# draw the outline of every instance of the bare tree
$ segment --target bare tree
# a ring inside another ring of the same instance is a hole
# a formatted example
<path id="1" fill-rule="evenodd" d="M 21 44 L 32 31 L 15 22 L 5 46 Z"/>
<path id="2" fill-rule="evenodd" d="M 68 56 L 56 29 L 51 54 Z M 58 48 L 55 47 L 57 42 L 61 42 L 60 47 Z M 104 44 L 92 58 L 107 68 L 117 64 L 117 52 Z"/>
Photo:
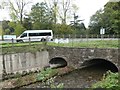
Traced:
<path id="1" fill-rule="evenodd" d="M 11 10 L 10 15 L 13 20 L 19 20 L 21 24 L 23 23 L 23 19 L 25 14 L 25 7 L 31 2 L 24 0 L 14 0 L 14 2 L 11 2 L 11 0 L 9 0 L 10 10 L 10 12 Z"/>
<path id="2" fill-rule="evenodd" d="M 60 9 L 62 9 L 60 13 L 59 11 L 59 15 L 62 21 L 62 23 L 66 23 L 67 15 L 67 13 L 70 7 L 71 0 L 62 0 L 62 8 Z"/>
<path id="3" fill-rule="evenodd" d="M 67 17 L 68 12 L 72 6 L 71 7 L 71 3 L 72 5 L 71 0 L 50 0 L 52 1 L 45 0 L 45 2 L 49 5 L 50 9 L 51 7 L 53 11 L 54 21 L 57 22 L 57 20 L 59 17 L 62 23 L 66 23 Z M 49 2 L 49 3 L 48 4 L 48 2 Z"/>
<path id="4" fill-rule="evenodd" d="M 54 0 L 48 1 L 50 0 L 44 0 L 45 2 L 45 4 L 46 2 L 50 10 L 52 10 L 53 18 L 55 25 L 57 23 L 57 19 L 58 11 L 58 1 L 60 0 Z"/>

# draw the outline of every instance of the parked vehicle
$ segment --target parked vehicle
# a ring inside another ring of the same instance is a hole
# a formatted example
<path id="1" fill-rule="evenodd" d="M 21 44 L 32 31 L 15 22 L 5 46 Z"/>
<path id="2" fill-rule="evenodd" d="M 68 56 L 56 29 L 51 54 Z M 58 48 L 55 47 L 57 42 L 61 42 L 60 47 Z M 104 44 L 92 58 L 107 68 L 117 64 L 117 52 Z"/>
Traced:
<path id="1" fill-rule="evenodd" d="M 52 41 L 53 39 L 53 31 L 51 30 L 28 30 L 24 31 L 18 38 L 17 36 L 16 42 L 23 42 L 36 41 Z"/>

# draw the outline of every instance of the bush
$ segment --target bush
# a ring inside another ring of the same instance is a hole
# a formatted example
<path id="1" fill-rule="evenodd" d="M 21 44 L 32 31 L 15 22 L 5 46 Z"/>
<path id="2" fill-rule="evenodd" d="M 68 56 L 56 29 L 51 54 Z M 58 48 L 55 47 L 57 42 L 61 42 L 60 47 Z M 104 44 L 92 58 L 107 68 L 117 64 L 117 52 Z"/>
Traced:
<path id="1" fill-rule="evenodd" d="M 57 70 L 55 69 L 47 68 L 49 69 L 43 70 L 38 74 L 37 79 L 39 81 L 44 81 L 48 79 L 57 74 Z"/>
<path id="2" fill-rule="evenodd" d="M 103 76 L 103 79 L 92 86 L 92 88 L 106 88 L 112 90 L 120 90 L 120 84 L 119 80 L 120 76 L 119 78 L 120 74 L 120 73 L 113 73 L 109 71 Z"/>

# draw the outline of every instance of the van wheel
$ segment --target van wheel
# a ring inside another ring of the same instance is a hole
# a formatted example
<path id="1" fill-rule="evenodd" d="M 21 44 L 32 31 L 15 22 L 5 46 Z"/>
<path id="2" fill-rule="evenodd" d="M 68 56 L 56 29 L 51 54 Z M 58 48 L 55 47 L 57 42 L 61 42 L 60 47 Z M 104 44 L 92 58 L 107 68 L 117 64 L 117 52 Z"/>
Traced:
<path id="1" fill-rule="evenodd" d="M 23 40 L 20 40 L 21 43 L 23 43 Z"/>
<path id="2" fill-rule="evenodd" d="M 22 43 L 24 41 L 22 40 L 18 40 L 16 41 Z"/>
<path id="3" fill-rule="evenodd" d="M 42 38 L 41 41 L 42 42 L 46 41 L 46 39 Z"/>

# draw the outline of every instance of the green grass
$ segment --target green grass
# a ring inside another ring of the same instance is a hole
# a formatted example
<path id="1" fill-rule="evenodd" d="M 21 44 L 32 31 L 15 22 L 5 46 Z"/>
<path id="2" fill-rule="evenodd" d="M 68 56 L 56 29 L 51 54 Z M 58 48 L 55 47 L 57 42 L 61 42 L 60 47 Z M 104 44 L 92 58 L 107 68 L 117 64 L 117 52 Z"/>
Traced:
<path id="1" fill-rule="evenodd" d="M 7 47 L 13 47 L 11 46 L 15 47 L 28 46 L 39 45 L 43 45 L 43 47 L 46 43 L 48 46 L 53 46 L 68 47 L 83 47 L 87 48 L 85 47 L 92 48 L 96 48 L 94 47 L 101 48 L 119 48 L 119 43 L 118 42 L 120 41 L 116 40 L 97 40 L 95 41 L 90 41 L 84 42 L 86 41 L 82 42 L 76 42 L 72 43 L 74 42 L 66 43 L 61 43 L 47 42 L 49 43 L 39 42 L 25 43 L 12 43 L 14 44 L 10 43 L 4 43 L 0 44 L 0 45 L 2 48 Z"/>
<path id="2" fill-rule="evenodd" d="M 2 48 L 7 47 L 13 47 L 11 46 L 16 47 L 27 46 L 31 46 L 40 44 L 40 45 L 44 43 L 40 42 L 34 42 L 30 43 L 26 42 L 28 43 L 4 43 L 0 44 L 0 45 Z"/>
<path id="3" fill-rule="evenodd" d="M 109 71 L 108 71 L 106 75 L 104 75 L 102 80 L 92 85 L 92 88 L 105 88 L 111 90 L 120 90 L 120 85 L 119 80 L 120 76 L 119 78 L 120 74 L 120 73 L 113 73 Z"/>
<path id="4" fill-rule="evenodd" d="M 119 48 L 119 41 L 117 40 L 99 40 L 95 41 L 90 41 L 84 42 L 86 41 L 82 42 L 76 42 L 72 43 L 74 42 L 66 43 L 61 43 L 47 42 L 49 43 L 44 42 L 40 42 L 24 43 L 13 43 L 15 44 L 9 43 L 4 43 L 0 44 L 1 48 L 0 47 L 0 51 L 2 51 L 2 54 L 10 53 L 14 53 L 27 52 L 33 52 L 33 53 L 37 51 L 41 51 L 42 50 L 47 49 L 47 46 L 52 46 L 65 47 L 69 47 L 84 48 L 115 48 L 115 49 Z"/>
<path id="5" fill-rule="evenodd" d="M 33 44 L 29 45 L 28 43 L 21 43 L 17 44 L 17 43 L 12 46 L 12 44 L 8 44 L 10 45 L 6 44 L 2 45 L 2 48 L 0 48 L 1 53 L 0 51 L 0 53 L 4 54 L 15 53 L 29 52 L 34 53 L 38 51 L 43 51 L 45 48 L 43 44 Z"/>
<path id="6" fill-rule="evenodd" d="M 106 41 L 100 40 L 96 40 L 98 41 L 93 41 L 81 42 L 77 42 L 71 43 L 73 42 L 69 43 L 63 43 L 65 44 L 61 43 L 57 44 L 52 42 L 53 43 L 48 43 L 48 45 L 53 46 L 67 47 L 73 47 L 86 48 L 119 48 L 119 45 L 118 40 L 104 40 Z"/>
<path id="7" fill-rule="evenodd" d="M 50 78 L 55 75 L 57 75 L 58 72 L 57 69 L 46 68 L 48 69 L 44 70 L 43 70 L 38 74 L 37 79 L 38 80 L 40 81 L 44 81 Z"/>

